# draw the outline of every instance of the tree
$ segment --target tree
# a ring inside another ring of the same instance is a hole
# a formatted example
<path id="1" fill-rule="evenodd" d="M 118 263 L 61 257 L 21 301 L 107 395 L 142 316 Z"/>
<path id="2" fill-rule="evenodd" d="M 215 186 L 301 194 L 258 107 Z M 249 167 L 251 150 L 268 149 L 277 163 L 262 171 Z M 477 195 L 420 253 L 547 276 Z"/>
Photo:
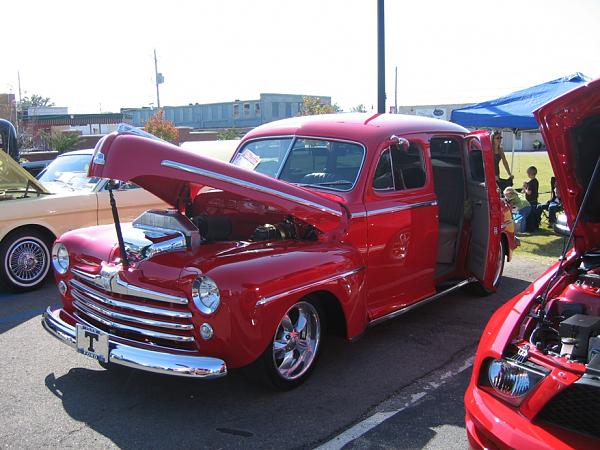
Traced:
<path id="1" fill-rule="evenodd" d="M 74 146 L 79 140 L 79 135 L 74 133 L 64 132 L 56 132 L 52 133 L 42 132 L 40 134 L 42 138 L 48 142 L 52 150 L 56 151 L 60 154 L 68 150 L 72 150 Z"/>
<path id="2" fill-rule="evenodd" d="M 219 131 L 217 134 L 217 140 L 233 140 L 238 138 L 238 133 L 236 129 L 237 128 L 230 128 Z"/>
<path id="3" fill-rule="evenodd" d="M 176 143 L 178 139 L 178 132 L 173 123 L 170 121 L 164 118 L 164 111 L 160 109 L 145 123 L 144 127 L 145 131 L 152 134 L 157 137 L 172 143 Z"/>
<path id="4" fill-rule="evenodd" d="M 22 98 L 22 99 L 18 104 L 18 110 L 22 113 L 27 113 L 28 109 L 32 107 L 49 107 L 54 106 L 54 102 L 51 102 L 50 97 L 45 97 L 35 94 L 30 97 L 26 96 Z"/>
<path id="5" fill-rule="evenodd" d="M 341 111 L 337 104 L 331 105 L 332 104 L 321 103 L 321 99 L 318 97 L 303 97 L 303 102 L 300 108 L 299 115 L 303 116 L 332 113 Z"/>
<path id="6" fill-rule="evenodd" d="M 367 111 L 367 110 L 364 104 L 360 104 L 351 108 L 351 112 L 360 113 L 366 113 Z"/>

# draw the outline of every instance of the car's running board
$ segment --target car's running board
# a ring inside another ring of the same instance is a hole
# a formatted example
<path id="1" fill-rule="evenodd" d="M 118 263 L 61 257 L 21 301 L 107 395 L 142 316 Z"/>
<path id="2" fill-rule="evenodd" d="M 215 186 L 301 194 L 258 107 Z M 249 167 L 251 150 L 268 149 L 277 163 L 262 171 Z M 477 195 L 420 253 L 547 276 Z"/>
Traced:
<path id="1" fill-rule="evenodd" d="M 409 312 L 418 307 L 422 306 L 431 302 L 464 286 L 473 282 L 477 281 L 475 277 L 471 277 L 460 282 L 447 289 L 446 289 L 435 294 L 418 302 L 414 303 L 383 316 L 374 319 L 369 322 L 368 326 L 371 327 L 388 320 L 392 319 Z"/>

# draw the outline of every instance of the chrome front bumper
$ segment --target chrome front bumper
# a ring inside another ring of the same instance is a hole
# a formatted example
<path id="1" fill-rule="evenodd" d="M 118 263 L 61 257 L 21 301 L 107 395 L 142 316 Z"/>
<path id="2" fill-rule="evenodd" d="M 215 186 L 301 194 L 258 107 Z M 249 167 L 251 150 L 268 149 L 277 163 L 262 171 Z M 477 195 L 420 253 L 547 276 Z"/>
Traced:
<path id="1" fill-rule="evenodd" d="M 109 362 L 136 369 L 162 374 L 195 378 L 211 379 L 227 375 L 227 370 L 225 362 L 217 358 L 198 356 L 189 356 L 177 354 L 172 354 L 139 348 L 113 341 L 109 339 Z M 48 307 L 42 318 L 42 325 L 49 333 L 67 345 L 76 348 L 76 328 L 62 320 L 59 316 L 60 309 L 53 311 Z"/>

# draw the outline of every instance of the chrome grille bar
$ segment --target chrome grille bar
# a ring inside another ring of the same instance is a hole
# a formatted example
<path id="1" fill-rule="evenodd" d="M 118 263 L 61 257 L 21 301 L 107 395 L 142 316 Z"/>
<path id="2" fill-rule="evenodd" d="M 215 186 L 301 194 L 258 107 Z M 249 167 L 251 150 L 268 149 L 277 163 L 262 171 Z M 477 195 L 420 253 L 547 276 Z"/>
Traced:
<path id="1" fill-rule="evenodd" d="M 115 299 L 108 297 L 100 292 L 95 290 L 76 280 L 71 280 L 70 285 L 75 289 L 81 292 L 93 300 L 109 306 L 117 307 L 137 312 L 159 315 L 170 318 L 181 319 L 192 318 L 192 313 L 188 311 L 182 311 L 170 310 L 144 305 L 139 305 L 120 300 Z"/>
<path id="2" fill-rule="evenodd" d="M 77 300 L 86 306 L 103 315 L 118 320 L 123 320 L 142 325 L 160 328 L 164 328 L 183 331 L 188 331 L 193 329 L 192 324 L 185 324 L 165 322 L 156 320 L 139 317 L 109 310 L 88 299 L 75 290 L 71 293 Z"/>
<path id="3" fill-rule="evenodd" d="M 115 322 L 99 315 L 93 310 L 77 300 L 73 300 L 73 305 L 76 309 L 88 316 L 90 318 L 110 327 L 125 331 L 139 334 L 147 337 L 181 342 L 194 342 L 195 340 L 193 336 L 186 336 L 164 333 L 135 327 Z"/>
<path id="4" fill-rule="evenodd" d="M 113 275 L 109 278 L 105 279 L 100 275 L 90 274 L 76 268 L 71 269 L 72 274 L 104 290 L 108 290 L 113 293 L 170 303 L 183 304 L 188 304 L 188 299 L 184 297 L 168 294 L 153 290 L 135 286 L 121 279 L 116 269 L 113 268 Z"/>

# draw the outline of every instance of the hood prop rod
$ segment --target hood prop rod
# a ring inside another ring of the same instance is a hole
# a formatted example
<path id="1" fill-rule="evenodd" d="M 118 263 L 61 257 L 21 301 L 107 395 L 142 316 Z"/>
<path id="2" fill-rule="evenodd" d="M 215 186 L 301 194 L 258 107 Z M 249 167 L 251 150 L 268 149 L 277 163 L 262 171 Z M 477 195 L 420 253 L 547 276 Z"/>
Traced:
<path id="1" fill-rule="evenodd" d="M 115 199 L 113 193 L 112 188 L 115 180 L 110 180 L 108 183 L 108 189 L 111 209 L 113 218 L 115 225 L 118 242 L 121 255 L 122 264 L 123 268 L 128 269 L 129 265 L 121 228 L 118 212 Z"/>

